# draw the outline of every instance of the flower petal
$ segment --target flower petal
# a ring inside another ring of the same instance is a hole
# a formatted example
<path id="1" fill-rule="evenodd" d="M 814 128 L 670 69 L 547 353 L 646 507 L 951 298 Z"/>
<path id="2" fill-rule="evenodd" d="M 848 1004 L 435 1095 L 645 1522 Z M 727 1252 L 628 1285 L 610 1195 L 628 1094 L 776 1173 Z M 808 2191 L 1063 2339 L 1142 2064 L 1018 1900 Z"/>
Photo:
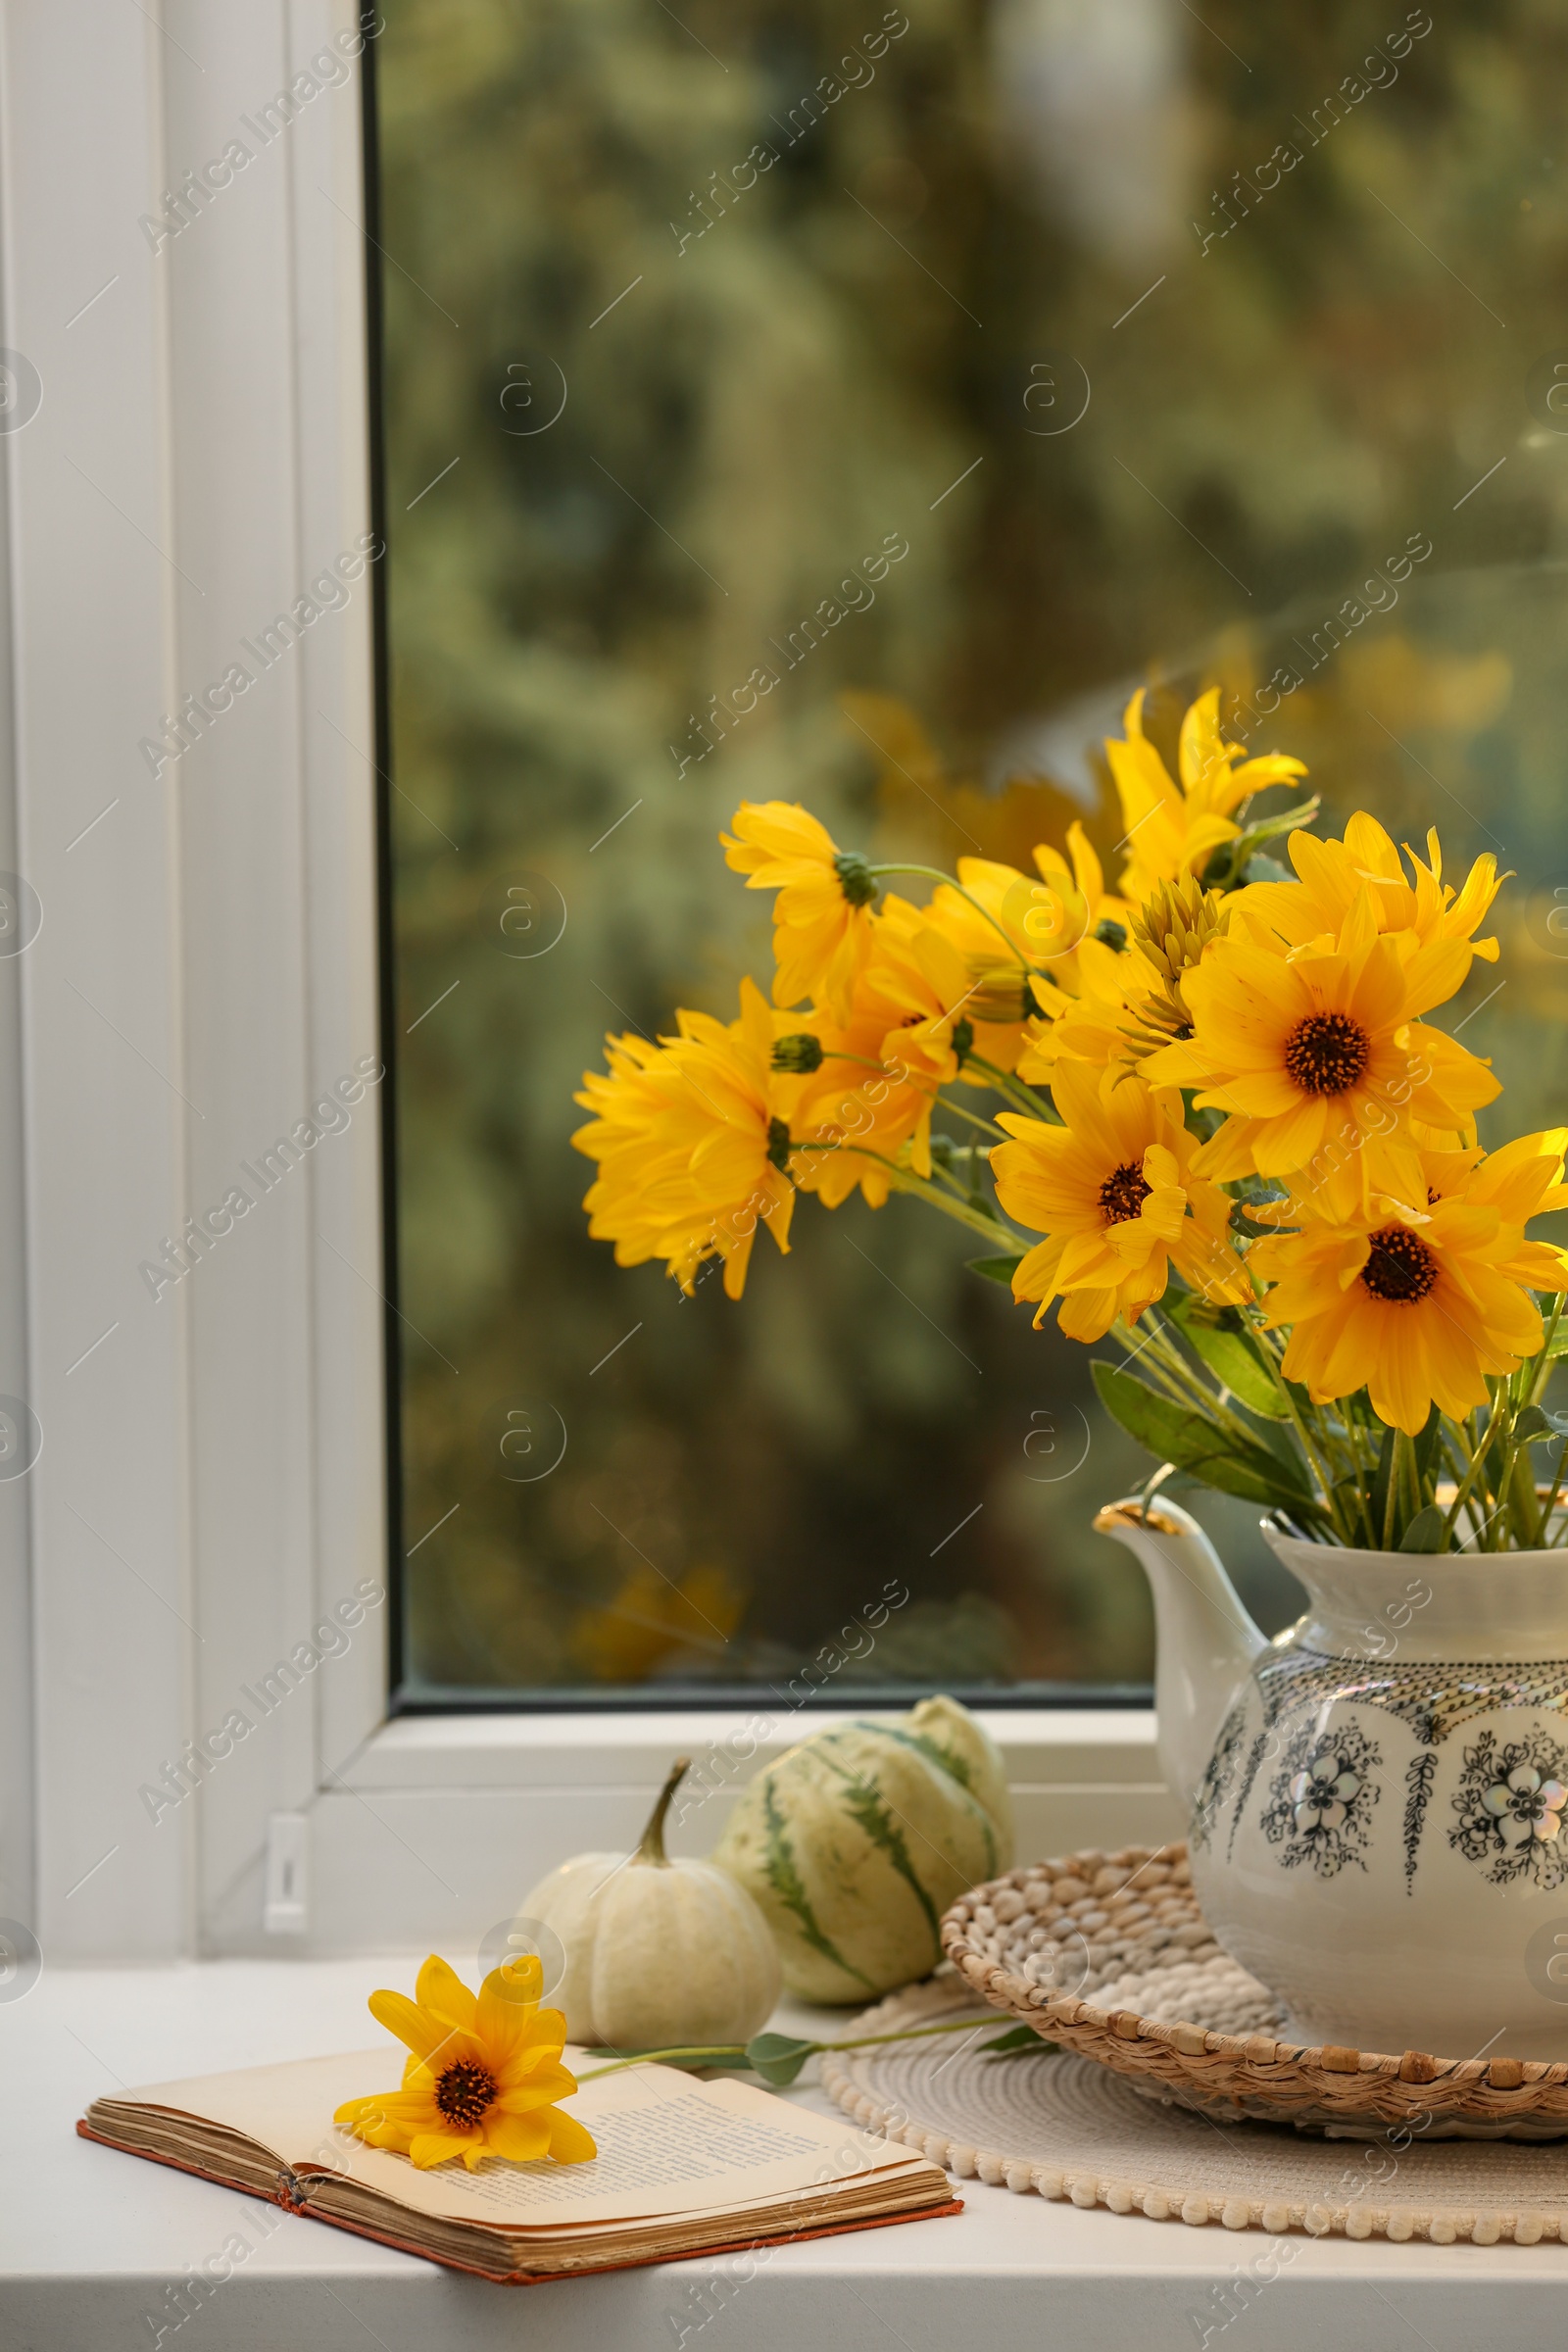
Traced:
<path id="1" fill-rule="evenodd" d="M 492 2112 L 486 2117 L 483 2129 L 485 2142 L 491 2151 L 513 2162 L 536 2161 L 548 2154 L 551 2136 L 549 2122 L 544 2115 L 528 2116 Z"/>
<path id="2" fill-rule="evenodd" d="M 470 2033 L 475 2029 L 477 2008 L 475 1996 L 444 1959 L 432 1954 L 424 1962 L 419 1971 L 416 1989 L 418 2003 L 449 2026 Z"/>
<path id="3" fill-rule="evenodd" d="M 578 2087 L 576 2078 L 564 2067 L 549 2066 L 541 2069 L 533 2076 L 504 2087 L 495 2104 L 497 2111 L 516 2115 L 527 2114 L 558 2099 L 572 2095 Z"/>
<path id="4" fill-rule="evenodd" d="M 558 2108 L 550 2111 L 550 2155 L 555 2162 L 573 2163 L 586 2161 L 598 2155 L 597 2146 L 591 2134 L 583 2125 Z"/>
<path id="5" fill-rule="evenodd" d="M 526 1970 L 519 1967 L 514 1978 L 509 1980 L 506 1968 L 490 1971 L 481 1984 L 476 2006 L 476 2032 L 495 2067 L 503 2066 L 531 2039 L 529 2030 L 538 2012 L 539 1963 L 529 1955 L 533 1965 Z"/>
<path id="6" fill-rule="evenodd" d="M 409 2155 L 416 2169 L 429 2169 L 458 2156 L 464 2156 L 474 2142 L 469 2135 L 449 2132 L 433 2132 L 415 2136 L 409 2149 Z"/>
<path id="7" fill-rule="evenodd" d="M 449 2054 L 454 2040 L 454 2026 L 408 1999 L 406 1995 L 390 1989 L 378 1989 L 369 1996 L 368 2006 L 373 2017 L 412 2050 L 417 2058 L 428 2064 L 440 2053 Z"/>

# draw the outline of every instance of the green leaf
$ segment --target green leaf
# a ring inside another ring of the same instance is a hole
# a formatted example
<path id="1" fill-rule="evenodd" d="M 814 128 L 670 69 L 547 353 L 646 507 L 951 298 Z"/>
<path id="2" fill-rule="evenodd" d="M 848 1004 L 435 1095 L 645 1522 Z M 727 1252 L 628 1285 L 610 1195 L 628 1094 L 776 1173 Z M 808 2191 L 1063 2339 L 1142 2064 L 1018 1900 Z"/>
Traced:
<path id="1" fill-rule="evenodd" d="M 1250 1341 L 1241 1333 L 1193 1310 L 1197 1302 L 1190 1299 L 1167 1300 L 1165 1311 L 1205 1365 L 1244 1405 L 1267 1421 L 1289 1420 L 1289 1408 L 1275 1380 L 1262 1364 Z"/>
<path id="2" fill-rule="evenodd" d="M 1234 1438 L 1203 1415 L 1160 1396 L 1137 1378 L 1098 1359 L 1090 1366 L 1098 1393 L 1110 1415 L 1157 1459 L 1169 1461 L 1193 1479 L 1251 1501 L 1283 1508 L 1296 1518 L 1324 1518 L 1324 1508 L 1306 1489 L 1289 1478 L 1282 1462 L 1259 1446 Z"/>
<path id="3" fill-rule="evenodd" d="M 1411 1519 L 1400 1540 L 1397 1549 L 1406 1553 L 1437 1553 L 1446 1551 L 1448 1547 L 1446 1513 L 1435 1503 L 1426 1505 Z"/>
<path id="4" fill-rule="evenodd" d="M 1244 865 L 1257 845 L 1313 823 L 1320 809 L 1320 798 L 1313 796 L 1305 801 L 1247 823 L 1240 835 L 1228 846 L 1238 867 Z M 1286 878 L 1296 880 L 1294 872 Z"/>
<path id="5" fill-rule="evenodd" d="M 765 2081 L 777 2088 L 794 2082 L 808 2057 L 821 2046 L 816 2042 L 773 2033 L 765 2033 L 755 2036 L 746 2045 L 745 2062 Z"/>
<path id="6" fill-rule="evenodd" d="M 1243 883 L 1271 882 L 1295 883 L 1298 878 L 1290 868 L 1266 854 L 1259 853 L 1251 856 L 1246 861 L 1242 874 Z"/>
<path id="7" fill-rule="evenodd" d="M 1512 1434 L 1516 1443 L 1531 1443 L 1540 1439 L 1560 1435 L 1540 1405 L 1531 1404 L 1524 1407 L 1514 1420 Z"/>
<path id="8" fill-rule="evenodd" d="M 1056 2050 L 1058 2045 L 1042 2037 L 1031 2025 L 1019 2025 L 981 2046 L 981 2054 L 995 2061 L 1022 2055 L 1041 2054 Z"/>
<path id="9" fill-rule="evenodd" d="M 966 1261 L 966 1268 L 981 1276 L 1010 1288 L 1013 1272 L 1022 1261 L 1022 1252 L 1014 1255 L 997 1255 Z"/>

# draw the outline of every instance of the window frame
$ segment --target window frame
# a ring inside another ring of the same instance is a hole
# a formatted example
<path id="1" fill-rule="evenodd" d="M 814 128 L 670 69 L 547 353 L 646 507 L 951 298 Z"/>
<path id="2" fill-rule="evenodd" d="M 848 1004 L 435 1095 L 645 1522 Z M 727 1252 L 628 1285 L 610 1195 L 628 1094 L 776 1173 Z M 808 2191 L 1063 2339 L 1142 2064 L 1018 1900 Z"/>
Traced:
<path id="1" fill-rule="evenodd" d="M 0 1821 L 1 1908 L 32 1923 L 49 1961 L 468 1946 L 544 1870 L 583 1845 L 623 1849 L 676 1747 L 727 1759 L 674 1837 L 677 1851 L 705 1851 L 734 1789 L 804 1728 L 790 1716 L 644 1706 L 613 1712 L 389 1714 L 392 1390 L 381 1166 L 391 1091 L 368 1095 L 177 1281 L 157 1290 L 142 1269 L 367 1053 L 384 1053 L 375 600 L 366 572 L 180 755 L 152 769 L 148 730 L 235 659 L 333 558 L 375 529 L 362 69 L 301 100 L 293 120 L 164 239 L 169 193 L 359 19 L 353 0 L 259 0 L 220 18 L 189 0 L 150 13 L 0 0 L 0 270 L 5 341 L 39 367 L 44 406 L 1 447 L 9 610 L 0 619 L 15 685 L 0 790 L 0 850 L 39 892 L 45 927 L 0 974 L 0 1373 L 36 1410 L 45 1444 L 27 1478 L 0 1483 L 5 1721 L 32 1795 Z M 1019 1800 L 1021 1853 L 1176 1833 L 1145 1708 L 1023 1708 L 989 1713 Z M 363 1586 L 383 1590 L 347 1634 L 264 1709 L 257 1683 Z M 215 1757 L 227 1713 L 253 1705 L 256 1721 Z"/>

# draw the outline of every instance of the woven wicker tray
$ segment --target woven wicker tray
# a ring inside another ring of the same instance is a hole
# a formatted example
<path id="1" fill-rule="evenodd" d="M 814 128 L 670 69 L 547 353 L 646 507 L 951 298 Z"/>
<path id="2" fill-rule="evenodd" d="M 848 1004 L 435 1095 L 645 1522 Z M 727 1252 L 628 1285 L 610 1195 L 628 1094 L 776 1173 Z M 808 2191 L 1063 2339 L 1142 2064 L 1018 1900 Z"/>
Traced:
<path id="1" fill-rule="evenodd" d="M 942 1922 L 942 1945 L 955 1967 L 990 2005 L 1020 2017 L 1060 2047 L 1097 2060 L 1155 2096 L 1228 2121 L 1247 2118 L 1360 2136 L 1406 2125 L 1424 2136 L 1548 2138 L 1568 2136 L 1568 2062 L 1446 2057 L 1410 2050 L 1393 2056 L 1329 2045 L 1309 2047 L 1278 2037 L 1283 2019 L 1274 1998 L 1221 1950 L 1201 1917 L 1190 1884 L 1185 1844 L 1085 1851 L 1036 1864 L 976 1887 L 954 1904 Z"/>

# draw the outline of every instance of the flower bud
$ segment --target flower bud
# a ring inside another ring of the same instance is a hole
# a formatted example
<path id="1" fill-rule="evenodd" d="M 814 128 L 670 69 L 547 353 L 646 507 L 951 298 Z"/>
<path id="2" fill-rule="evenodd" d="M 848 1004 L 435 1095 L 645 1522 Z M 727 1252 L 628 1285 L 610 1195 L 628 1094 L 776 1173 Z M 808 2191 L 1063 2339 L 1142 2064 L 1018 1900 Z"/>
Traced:
<path id="1" fill-rule="evenodd" d="M 772 1047 L 771 1065 L 775 1072 L 800 1075 L 814 1073 L 821 1066 L 823 1052 L 820 1040 L 810 1032 L 798 1032 L 777 1039 Z"/>
<path id="2" fill-rule="evenodd" d="M 852 906 L 863 906 L 874 901 L 877 886 L 868 862 L 860 852 L 846 851 L 834 854 L 832 862 L 843 896 Z"/>

